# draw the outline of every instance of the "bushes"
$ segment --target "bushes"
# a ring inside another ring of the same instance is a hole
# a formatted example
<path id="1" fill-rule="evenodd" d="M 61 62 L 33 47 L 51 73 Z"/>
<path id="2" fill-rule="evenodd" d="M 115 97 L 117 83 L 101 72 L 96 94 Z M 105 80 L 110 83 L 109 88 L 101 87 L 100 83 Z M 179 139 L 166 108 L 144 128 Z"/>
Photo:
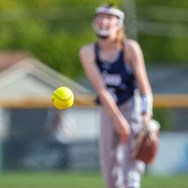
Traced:
<path id="1" fill-rule="evenodd" d="M 95 36 L 91 27 L 91 22 L 94 9 L 102 2 L 99 0 L 84 0 L 80 1 L 74 0 L 75 1 L 65 0 L 35 0 L 29 1 L 21 0 L 17 2 L 11 1 L 10 0 L 5 2 L 0 2 L 0 34 L 1 38 L 0 43 L 0 50 L 20 50 L 29 52 L 46 64 L 65 75 L 73 78 L 77 78 L 82 75 L 82 69 L 78 57 L 78 49 L 84 44 L 94 40 Z"/>

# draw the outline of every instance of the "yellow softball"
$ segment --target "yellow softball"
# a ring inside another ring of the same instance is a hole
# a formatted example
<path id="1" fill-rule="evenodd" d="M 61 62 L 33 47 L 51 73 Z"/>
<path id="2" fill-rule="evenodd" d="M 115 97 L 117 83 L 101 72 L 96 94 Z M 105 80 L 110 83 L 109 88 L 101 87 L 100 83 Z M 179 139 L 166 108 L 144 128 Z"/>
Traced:
<path id="1" fill-rule="evenodd" d="M 74 95 L 71 89 L 62 86 L 62 87 L 57 88 L 52 94 L 52 101 L 54 106 L 58 109 L 63 110 L 61 109 L 66 109 L 72 106 L 74 102 Z"/>

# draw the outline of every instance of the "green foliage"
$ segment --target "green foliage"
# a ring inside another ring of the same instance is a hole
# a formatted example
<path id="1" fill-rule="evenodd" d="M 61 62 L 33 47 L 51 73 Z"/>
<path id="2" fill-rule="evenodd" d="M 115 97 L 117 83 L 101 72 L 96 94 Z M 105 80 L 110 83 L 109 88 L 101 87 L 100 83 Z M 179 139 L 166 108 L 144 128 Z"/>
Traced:
<path id="1" fill-rule="evenodd" d="M 76 78 L 83 74 L 83 72 L 79 61 L 78 54 L 80 47 L 86 43 L 95 40 L 95 35 L 91 27 L 91 23 L 95 8 L 104 1 L 99 0 L 76 0 L 72 1 L 68 0 L 34 0 L 28 1 L 22 0 L 18 1 L 8 0 L 6 1 L 0 1 L 0 33 L 1 37 L 0 44 L 0 50 L 17 50 L 29 52 L 34 56 L 54 69 L 72 78 Z M 120 2 L 116 0 L 115 2 Z"/>
<path id="2" fill-rule="evenodd" d="M 183 8 L 187 6 L 188 5 L 187 0 L 183 0 L 179 1 L 175 0 L 164 0 L 166 1 L 162 0 L 155 1 L 145 0 L 141 0 L 136 2 L 138 7 L 145 6 L 149 6 L 147 5 L 154 6 L 163 6 L 170 7 L 168 6 L 177 7 L 183 7 Z"/>
<path id="3" fill-rule="evenodd" d="M 188 42 L 188 38 L 174 38 L 174 39 L 167 37 L 146 36 L 139 36 L 138 39 L 142 47 L 144 55 L 146 62 L 151 62 L 164 65 L 165 64 L 169 64 L 186 63 L 188 59 L 187 52 Z"/>
<path id="4" fill-rule="evenodd" d="M 106 2 L 113 2 L 118 6 L 123 6 L 124 4 L 122 0 L 108 0 L 104 1 L 100 0 L 32 0 L 29 1 L 23 0 L 16 1 L 12 0 L 7 0 L 5 1 L 0 1 L 0 33 L 1 37 L 0 44 L 0 50 L 19 50 L 29 52 L 46 64 L 69 77 L 76 79 L 83 75 L 83 71 L 79 62 L 78 53 L 81 46 L 87 43 L 93 42 L 96 38 L 91 26 L 91 23 L 94 11 L 97 6 Z M 148 35 L 139 34 L 138 38 L 144 53 L 146 63 L 156 63 L 163 62 L 167 63 L 180 62 L 185 63 L 187 60 L 188 37 L 187 36 L 176 38 L 168 37 L 168 30 L 164 36 Z M 143 0 L 139 1 L 136 1 L 137 20 L 143 19 L 147 21 L 164 23 L 171 22 L 179 24 L 181 19 L 185 17 L 184 14 L 172 15 L 173 19 L 169 20 L 165 16 L 158 13 L 157 11 L 148 11 L 153 7 L 157 6 L 162 7 L 168 7 L 179 8 L 188 6 L 188 4 L 186 0 L 180 1 L 175 0 L 167 1 L 153 1 Z M 175 28 L 170 28 L 171 32 Z M 186 20 L 184 18 L 184 23 L 186 24 Z M 126 1 L 126 3 L 131 1 Z"/>
<path id="5" fill-rule="evenodd" d="M 187 14 L 188 2 L 185 0 L 181 1 L 173 0 L 168 0 L 164 1 L 162 0 L 156 1 L 142 0 L 137 2 L 136 10 L 137 14 L 137 18 L 140 23 L 145 24 L 146 33 L 140 33 L 138 36 L 138 40 L 143 48 L 145 58 L 146 62 L 155 63 L 168 63 L 166 64 L 179 63 L 184 64 L 188 62 L 187 50 L 188 46 L 187 23 L 187 18 L 186 20 Z"/>

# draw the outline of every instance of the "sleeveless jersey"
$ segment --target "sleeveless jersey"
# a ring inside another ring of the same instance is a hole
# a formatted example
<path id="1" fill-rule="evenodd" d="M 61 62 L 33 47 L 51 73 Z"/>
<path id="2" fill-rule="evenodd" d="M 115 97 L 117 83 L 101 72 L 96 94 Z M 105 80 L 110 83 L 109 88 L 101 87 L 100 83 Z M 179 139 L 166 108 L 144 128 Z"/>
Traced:
<path id="1" fill-rule="evenodd" d="M 108 90 L 111 94 L 115 101 L 118 105 L 123 103 L 133 96 L 135 88 L 136 88 L 135 79 L 132 70 L 126 66 L 126 63 L 124 59 L 124 53 L 122 49 L 119 54 L 117 59 L 113 62 L 106 62 L 102 61 L 99 57 L 99 46 L 97 42 L 95 45 L 95 58 L 96 64 L 100 71 L 104 82 Z M 99 99 L 97 97 L 97 102 L 100 103 Z"/>

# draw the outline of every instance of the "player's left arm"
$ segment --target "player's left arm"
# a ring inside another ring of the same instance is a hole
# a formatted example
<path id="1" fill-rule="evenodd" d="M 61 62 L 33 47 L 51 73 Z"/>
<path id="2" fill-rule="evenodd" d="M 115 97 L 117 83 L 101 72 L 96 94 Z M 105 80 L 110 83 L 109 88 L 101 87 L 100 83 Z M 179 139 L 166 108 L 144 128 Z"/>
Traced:
<path id="1" fill-rule="evenodd" d="M 145 65 L 143 54 L 139 44 L 136 41 L 130 40 L 127 45 L 127 49 L 128 61 L 131 65 L 132 68 L 135 76 L 136 82 L 141 94 L 142 103 L 142 107 L 143 119 L 144 123 L 148 122 L 152 116 L 153 100 L 152 90 L 149 81 Z"/>

